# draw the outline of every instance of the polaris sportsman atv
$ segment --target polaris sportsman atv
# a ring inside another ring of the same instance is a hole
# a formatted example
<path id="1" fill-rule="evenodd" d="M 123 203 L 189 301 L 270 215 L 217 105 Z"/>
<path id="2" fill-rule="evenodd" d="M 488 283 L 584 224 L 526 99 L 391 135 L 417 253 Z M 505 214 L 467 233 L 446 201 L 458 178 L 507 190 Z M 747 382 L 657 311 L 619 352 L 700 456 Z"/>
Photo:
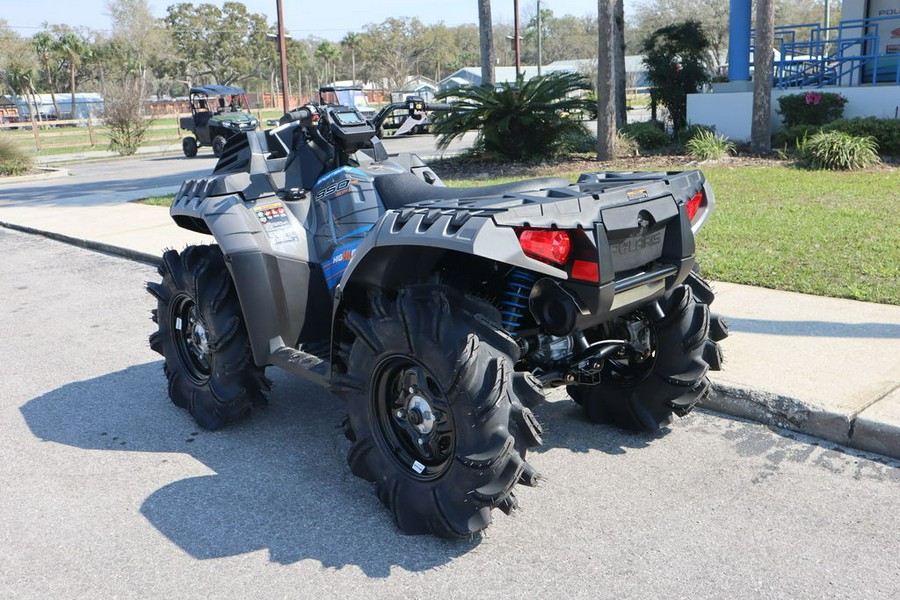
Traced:
<path id="1" fill-rule="evenodd" d="M 576 183 L 550 178 L 471 188 L 449 188 L 415 155 L 388 156 L 372 126 L 354 106 L 310 106 L 291 111 L 277 128 L 232 137 L 210 177 L 185 181 L 170 210 L 178 226 L 214 236 L 217 245 L 188 246 L 183 252 L 167 251 L 158 269 L 163 281 L 147 285 L 158 303 L 150 346 L 164 356 L 170 398 L 206 428 L 216 429 L 266 404 L 266 366 L 278 366 L 329 388 L 348 403 L 344 431 L 353 443 L 347 460 L 353 473 L 373 483 L 402 531 L 465 538 L 489 525 L 494 507 L 508 512 L 516 507 L 515 484 L 534 485 L 540 477 L 526 459 L 527 449 L 541 444 L 541 427 L 530 409 L 544 400 L 543 388 L 564 385 L 592 421 L 652 431 L 689 412 L 709 391 L 708 369 L 720 369 L 725 323 L 708 312 L 714 293 L 695 272 L 694 235 L 710 215 L 714 198 L 701 172 L 587 173 Z"/>

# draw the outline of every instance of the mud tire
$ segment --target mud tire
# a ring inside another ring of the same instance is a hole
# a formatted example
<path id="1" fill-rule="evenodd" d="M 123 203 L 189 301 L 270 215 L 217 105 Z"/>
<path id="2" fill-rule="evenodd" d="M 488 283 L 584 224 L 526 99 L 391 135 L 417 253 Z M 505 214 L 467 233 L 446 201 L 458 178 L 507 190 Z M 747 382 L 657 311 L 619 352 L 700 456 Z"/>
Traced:
<path id="1" fill-rule="evenodd" d="M 717 370 L 721 368 L 722 354 L 716 339 L 710 336 L 712 330 L 720 340 L 728 333 L 723 320 L 715 320 L 712 329 L 708 303 L 699 301 L 693 291 L 696 286 L 705 300 L 712 301 L 713 294 L 706 282 L 693 273 L 692 280 L 669 291 L 659 302 L 665 316 L 659 318 L 651 315 L 652 311 L 643 311 L 642 316 L 649 321 L 656 348 L 651 358 L 639 368 L 627 368 L 617 364 L 615 360 L 608 360 L 601 374 L 601 383 L 593 386 L 569 386 L 568 391 L 571 397 L 582 406 L 588 419 L 598 423 L 611 423 L 628 430 L 655 432 L 673 422 L 673 415 L 684 416 L 709 394 L 710 384 L 707 374 L 710 369 Z"/>
<path id="2" fill-rule="evenodd" d="M 152 319 L 159 327 L 150 337 L 150 347 L 165 358 L 164 367 L 170 400 L 177 406 L 187 409 L 202 428 L 214 430 L 247 415 L 252 407 L 266 406 L 265 394 L 271 386 L 262 369 L 254 364 L 247 332 L 238 298 L 219 246 L 189 246 L 181 253 L 170 249 L 163 255 L 158 271 L 162 279 L 160 283 L 148 282 L 147 289 L 157 300 L 157 309 L 152 312 Z"/>
<path id="3" fill-rule="evenodd" d="M 520 351 L 516 343 L 500 329 L 495 308 L 442 285 L 419 285 L 403 288 L 394 296 L 381 292 L 373 293 L 364 312 L 349 312 L 345 317 L 347 334 L 340 344 L 336 366 L 336 392 L 348 400 L 349 430 L 346 435 L 354 442 L 347 458 L 353 474 L 375 483 L 378 498 L 391 512 L 400 529 L 409 534 L 431 534 L 448 538 L 465 538 L 489 526 L 493 507 L 509 512 L 517 505 L 512 489 L 518 483 L 534 486 L 540 477 L 525 460 L 527 448 L 541 444 L 541 430 L 532 412 L 520 402 L 519 393 L 533 383 L 512 371 Z M 397 414 L 411 406 L 415 397 L 412 390 L 426 398 L 435 417 L 434 428 L 420 439 Z"/>

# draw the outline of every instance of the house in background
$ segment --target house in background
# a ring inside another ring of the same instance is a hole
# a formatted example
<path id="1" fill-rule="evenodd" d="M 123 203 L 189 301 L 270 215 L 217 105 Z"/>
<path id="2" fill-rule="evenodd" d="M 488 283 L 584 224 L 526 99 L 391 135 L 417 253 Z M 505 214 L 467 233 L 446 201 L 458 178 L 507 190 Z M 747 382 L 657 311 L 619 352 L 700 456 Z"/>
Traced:
<path id="1" fill-rule="evenodd" d="M 815 90 L 842 94 L 848 101 L 843 111 L 846 118 L 872 116 L 884 118 L 900 118 L 900 0 L 843 0 L 841 22 L 831 28 L 817 23 L 777 27 L 775 33 L 775 52 L 770 128 L 773 132 L 781 127 L 781 116 L 774 110 L 779 96 Z M 688 95 L 687 116 L 690 123 L 716 126 L 717 131 L 736 141 L 749 141 L 751 130 L 753 85 L 751 79 L 753 48 L 751 21 L 751 0 L 730 0 L 729 82 L 713 85 L 713 92 Z"/>

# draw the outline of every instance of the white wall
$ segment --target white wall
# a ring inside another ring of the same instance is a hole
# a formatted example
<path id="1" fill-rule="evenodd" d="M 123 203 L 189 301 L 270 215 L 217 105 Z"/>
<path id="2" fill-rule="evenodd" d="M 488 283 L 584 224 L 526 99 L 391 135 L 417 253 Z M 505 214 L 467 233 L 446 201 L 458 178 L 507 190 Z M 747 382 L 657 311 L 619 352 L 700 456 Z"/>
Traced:
<path id="1" fill-rule="evenodd" d="M 751 136 L 752 102 L 752 92 L 740 92 L 736 93 L 712 93 L 687 95 L 687 118 L 689 123 L 694 124 L 714 125 L 717 131 L 735 141 L 749 141 Z M 900 114 L 900 86 L 892 85 L 882 86 L 834 88 L 811 90 L 773 90 L 772 111 L 769 130 L 773 132 L 781 127 L 781 117 L 777 112 L 777 98 L 783 95 L 803 93 L 810 91 L 821 93 L 825 92 L 842 94 L 848 101 L 844 108 L 844 118 L 873 116 L 883 118 L 898 118 Z"/>

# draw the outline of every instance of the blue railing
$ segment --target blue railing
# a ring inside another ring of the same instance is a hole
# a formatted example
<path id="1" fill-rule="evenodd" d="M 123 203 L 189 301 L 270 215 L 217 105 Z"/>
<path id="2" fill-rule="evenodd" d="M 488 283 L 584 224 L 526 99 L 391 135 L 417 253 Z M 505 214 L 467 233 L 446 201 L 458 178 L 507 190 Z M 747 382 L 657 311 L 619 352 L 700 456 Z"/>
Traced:
<path id="1" fill-rule="evenodd" d="M 815 23 L 775 27 L 775 48 L 778 52 L 774 61 L 774 84 L 776 88 L 805 87 L 819 88 L 832 85 L 851 86 L 881 83 L 892 83 L 900 85 L 900 51 L 890 54 L 879 52 L 880 41 L 893 33 L 891 26 L 900 25 L 898 17 L 891 16 L 866 19 L 843 20 L 836 26 L 827 28 Z M 755 41 L 751 33 L 751 52 Z"/>

